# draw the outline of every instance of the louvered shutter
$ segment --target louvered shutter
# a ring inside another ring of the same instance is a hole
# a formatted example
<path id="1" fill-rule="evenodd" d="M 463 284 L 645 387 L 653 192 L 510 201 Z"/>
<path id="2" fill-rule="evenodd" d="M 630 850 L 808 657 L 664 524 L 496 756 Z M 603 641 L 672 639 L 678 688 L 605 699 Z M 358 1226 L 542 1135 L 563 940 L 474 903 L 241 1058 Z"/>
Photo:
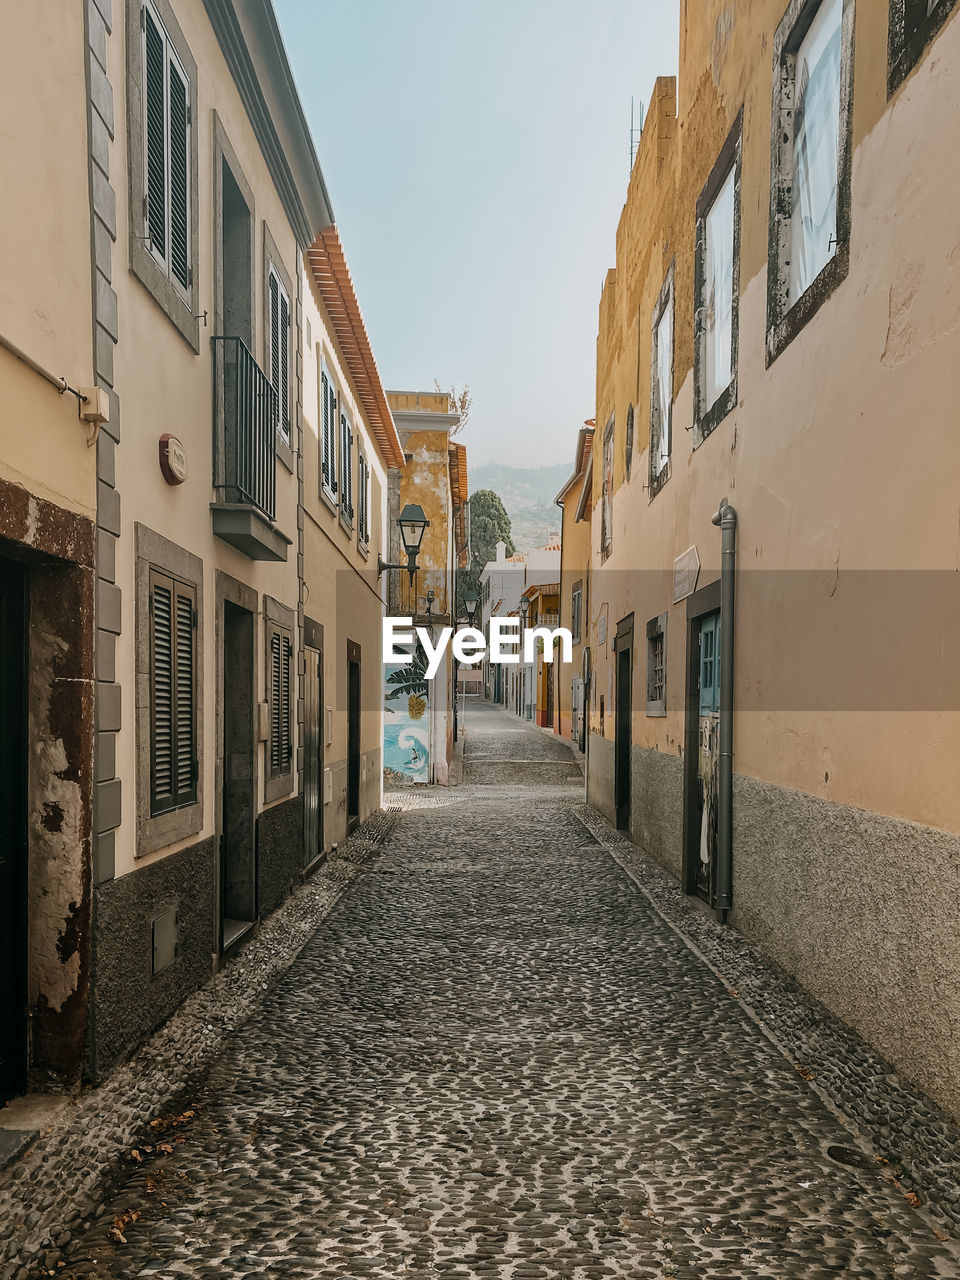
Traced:
<path id="1" fill-rule="evenodd" d="M 189 121 L 189 94 L 188 83 L 175 58 L 171 56 L 169 60 L 170 214 L 170 262 L 173 275 L 185 291 L 190 284 L 189 263 L 189 214 L 188 191 Z"/>
<path id="2" fill-rule="evenodd" d="M 328 421 L 329 443 L 329 474 L 331 493 L 336 494 L 338 490 L 338 474 L 336 452 L 336 424 L 337 398 L 335 388 L 331 382 L 329 389 L 329 406 Z"/>
<path id="3" fill-rule="evenodd" d="M 195 639 L 195 594 L 192 588 L 188 589 L 176 583 L 174 690 L 175 700 L 175 738 L 174 769 L 177 806 L 196 801 L 196 763 L 195 671 L 196 652 Z"/>
<path id="4" fill-rule="evenodd" d="M 280 772 L 281 762 L 280 733 L 280 693 L 282 670 L 282 653 L 280 632 L 275 628 L 271 628 L 269 635 L 270 663 L 270 771 L 272 776 Z"/>
<path id="5" fill-rule="evenodd" d="M 271 271 L 269 277 L 269 313 L 270 335 L 270 381 L 275 391 L 279 392 L 280 353 L 279 346 L 279 326 L 280 320 L 279 297 L 279 283 L 275 274 Z"/>
<path id="6" fill-rule="evenodd" d="M 196 588 L 152 569 L 149 582 L 151 627 L 150 654 L 151 737 L 151 814 L 159 814 L 197 801 L 196 655 Z"/>
<path id="7" fill-rule="evenodd" d="M 165 262 L 167 253 L 166 218 L 167 198 L 166 175 L 166 138 L 165 41 L 164 34 L 149 9 L 144 9 L 144 131 L 146 199 L 145 218 L 147 234 L 154 250 Z"/>
<path id="8" fill-rule="evenodd" d="M 285 292 L 280 288 L 280 378 L 277 390 L 280 401 L 279 412 L 280 429 L 288 442 L 290 437 L 289 396 L 289 329 L 290 325 L 289 302 Z"/>
<path id="9" fill-rule="evenodd" d="M 292 644 L 289 636 L 283 635 L 281 644 L 282 654 L 280 698 L 280 722 L 281 726 L 280 745 L 281 772 L 289 771 L 292 754 L 291 711 L 291 686 Z"/>
<path id="10" fill-rule="evenodd" d="M 325 371 L 321 371 L 321 378 L 321 468 L 322 483 L 329 487 L 330 483 L 330 462 L 328 432 L 329 415 L 328 392 L 328 379 Z"/>
<path id="11" fill-rule="evenodd" d="M 169 579 L 153 573 L 150 586 L 151 606 L 151 736 L 152 756 L 151 781 L 151 813 L 162 812 L 174 806 L 174 759 L 175 755 L 174 682 L 173 587 Z"/>

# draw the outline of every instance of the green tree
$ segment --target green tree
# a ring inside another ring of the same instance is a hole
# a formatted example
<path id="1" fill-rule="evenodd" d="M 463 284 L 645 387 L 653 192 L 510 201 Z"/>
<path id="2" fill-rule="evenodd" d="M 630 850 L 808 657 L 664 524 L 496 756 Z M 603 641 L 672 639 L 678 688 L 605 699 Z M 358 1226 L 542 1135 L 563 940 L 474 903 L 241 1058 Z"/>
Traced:
<path id="1" fill-rule="evenodd" d="M 460 571 L 458 591 L 460 600 L 471 591 L 479 594 L 479 576 L 486 563 L 496 558 L 496 545 L 499 540 L 505 542 L 507 555 L 513 555 L 516 549 L 511 536 L 511 521 L 499 495 L 491 490 L 485 489 L 474 492 L 468 499 L 470 527 L 471 562 L 468 568 Z"/>

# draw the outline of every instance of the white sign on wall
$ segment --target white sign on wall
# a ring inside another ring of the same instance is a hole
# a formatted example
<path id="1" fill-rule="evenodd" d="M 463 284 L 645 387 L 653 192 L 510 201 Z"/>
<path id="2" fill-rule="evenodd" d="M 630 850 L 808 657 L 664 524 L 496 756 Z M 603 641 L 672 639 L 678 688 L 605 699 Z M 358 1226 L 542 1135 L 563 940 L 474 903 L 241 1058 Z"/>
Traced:
<path id="1" fill-rule="evenodd" d="M 695 544 L 674 560 L 674 579 L 673 602 L 678 603 L 693 594 L 696 589 L 701 565 L 697 549 Z"/>

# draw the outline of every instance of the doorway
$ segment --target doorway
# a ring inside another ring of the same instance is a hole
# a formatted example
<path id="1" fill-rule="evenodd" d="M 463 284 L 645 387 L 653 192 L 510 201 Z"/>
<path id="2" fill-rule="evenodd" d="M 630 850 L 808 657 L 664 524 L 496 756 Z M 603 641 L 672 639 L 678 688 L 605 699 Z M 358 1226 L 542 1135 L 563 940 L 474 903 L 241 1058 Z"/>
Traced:
<path id="1" fill-rule="evenodd" d="M 322 725 L 323 690 L 322 685 L 322 650 L 305 644 L 304 699 L 304 755 L 303 776 L 304 798 L 304 867 L 310 866 L 323 852 L 322 811 L 323 746 Z"/>
<path id="2" fill-rule="evenodd" d="M 715 906 L 718 844 L 720 661 L 722 640 L 720 606 L 720 583 L 716 582 L 695 593 L 687 601 L 687 704 L 684 753 L 683 856 L 685 892 L 699 896 L 710 906 Z"/>
<path id="3" fill-rule="evenodd" d="M 619 621 L 616 639 L 616 696 L 614 734 L 615 738 L 615 789 L 616 825 L 619 830 L 629 831 L 631 810 L 632 732 L 633 614 Z"/>
<path id="4" fill-rule="evenodd" d="M 223 790 L 220 881 L 221 885 L 221 951 L 226 950 L 251 927 L 256 918 L 255 797 L 254 666 L 254 614 L 226 600 L 223 606 L 223 693 L 222 744 Z"/>
<path id="5" fill-rule="evenodd" d="M 359 823 L 360 803 L 360 742 L 361 720 L 361 653 L 359 644 L 347 640 L 347 827 L 348 833 L 354 830 Z"/>
<path id="6" fill-rule="evenodd" d="M 0 560 L 0 963 L 3 977 L 0 983 L 0 1106 L 25 1089 L 27 1070 L 27 987 L 26 928 L 27 906 L 27 811 L 26 788 L 27 735 L 26 694 L 27 687 L 26 586 L 24 570 L 13 562 Z"/>

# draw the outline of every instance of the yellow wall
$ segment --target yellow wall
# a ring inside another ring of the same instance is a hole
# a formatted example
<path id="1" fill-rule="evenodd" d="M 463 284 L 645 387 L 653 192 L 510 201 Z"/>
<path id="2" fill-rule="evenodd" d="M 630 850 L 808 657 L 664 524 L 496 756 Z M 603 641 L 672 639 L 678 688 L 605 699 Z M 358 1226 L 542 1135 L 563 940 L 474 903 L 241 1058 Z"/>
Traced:
<path id="1" fill-rule="evenodd" d="M 948 392 L 956 363 L 960 261 L 953 209 L 960 198 L 960 170 L 943 164 L 960 124 L 960 22 L 952 17 L 917 69 L 886 107 L 886 5 L 856 5 L 850 275 L 768 370 L 764 365 L 769 205 L 772 35 L 784 10 L 780 0 L 728 5 L 712 0 L 685 8 L 681 23 L 680 128 L 674 118 L 675 81 L 658 80 L 617 233 L 616 269 L 608 277 L 600 308 L 593 512 L 593 618 L 596 689 L 606 694 L 617 619 L 635 610 L 638 638 L 647 619 L 669 610 L 666 719 L 643 715 L 643 647 L 636 641 L 633 742 L 676 755 L 683 738 L 684 606 L 671 607 L 670 572 L 675 557 L 695 543 L 703 563 L 699 586 L 719 575 L 719 533 L 709 521 L 725 494 L 740 512 L 740 570 L 821 571 L 829 594 L 838 570 L 960 568 L 956 501 L 951 482 L 960 458 Z M 805 624 L 786 608 L 774 577 L 744 583 L 738 620 L 737 699 L 758 706 L 737 716 L 736 771 L 882 813 L 960 831 L 960 793 L 954 784 L 960 717 L 954 712 L 761 709 L 765 676 Z M 693 296 L 695 203 L 741 105 L 743 109 L 742 228 L 738 406 L 700 447 L 693 451 Z M 671 262 L 675 263 L 673 475 L 652 502 L 647 493 L 651 331 L 654 306 Z M 600 566 L 599 537 L 602 431 L 612 412 L 616 414 L 613 555 Z M 828 655 L 869 653 L 873 628 L 885 626 L 880 610 L 871 617 L 846 617 Z M 624 475 L 624 428 L 630 403 L 636 407 L 637 448 L 629 482 Z M 804 649 L 822 649 L 830 614 L 808 619 Z M 596 644 L 596 620 L 605 605 L 609 620 L 607 644 Z M 614 734 L 613 708 L 606 698 L 605 733 Z"/>
<path id="2" fill-rule="evenodd" d="M 17 5 L 0 6 L 0 46 L 10 53 L 4 64 L 4 102 L 12 109 L 0 131 L 0 168 L 10 185 L 0 208 L 0 241 L 6 248 L 0 280 L 0 333 L 55 375 L 79 389 L 92 383 L 92 313 L 83 8 L 53 0 L 36 0 L 27 23 Z M 0 386 L 5 390 L 0 445 L 0 475 L 59 506 L 92 518 L 96 509 L 96 450 L 87 446 L 90 430 L 78 420 L 77 399 L 58 391 L 0 347 Z"/>

